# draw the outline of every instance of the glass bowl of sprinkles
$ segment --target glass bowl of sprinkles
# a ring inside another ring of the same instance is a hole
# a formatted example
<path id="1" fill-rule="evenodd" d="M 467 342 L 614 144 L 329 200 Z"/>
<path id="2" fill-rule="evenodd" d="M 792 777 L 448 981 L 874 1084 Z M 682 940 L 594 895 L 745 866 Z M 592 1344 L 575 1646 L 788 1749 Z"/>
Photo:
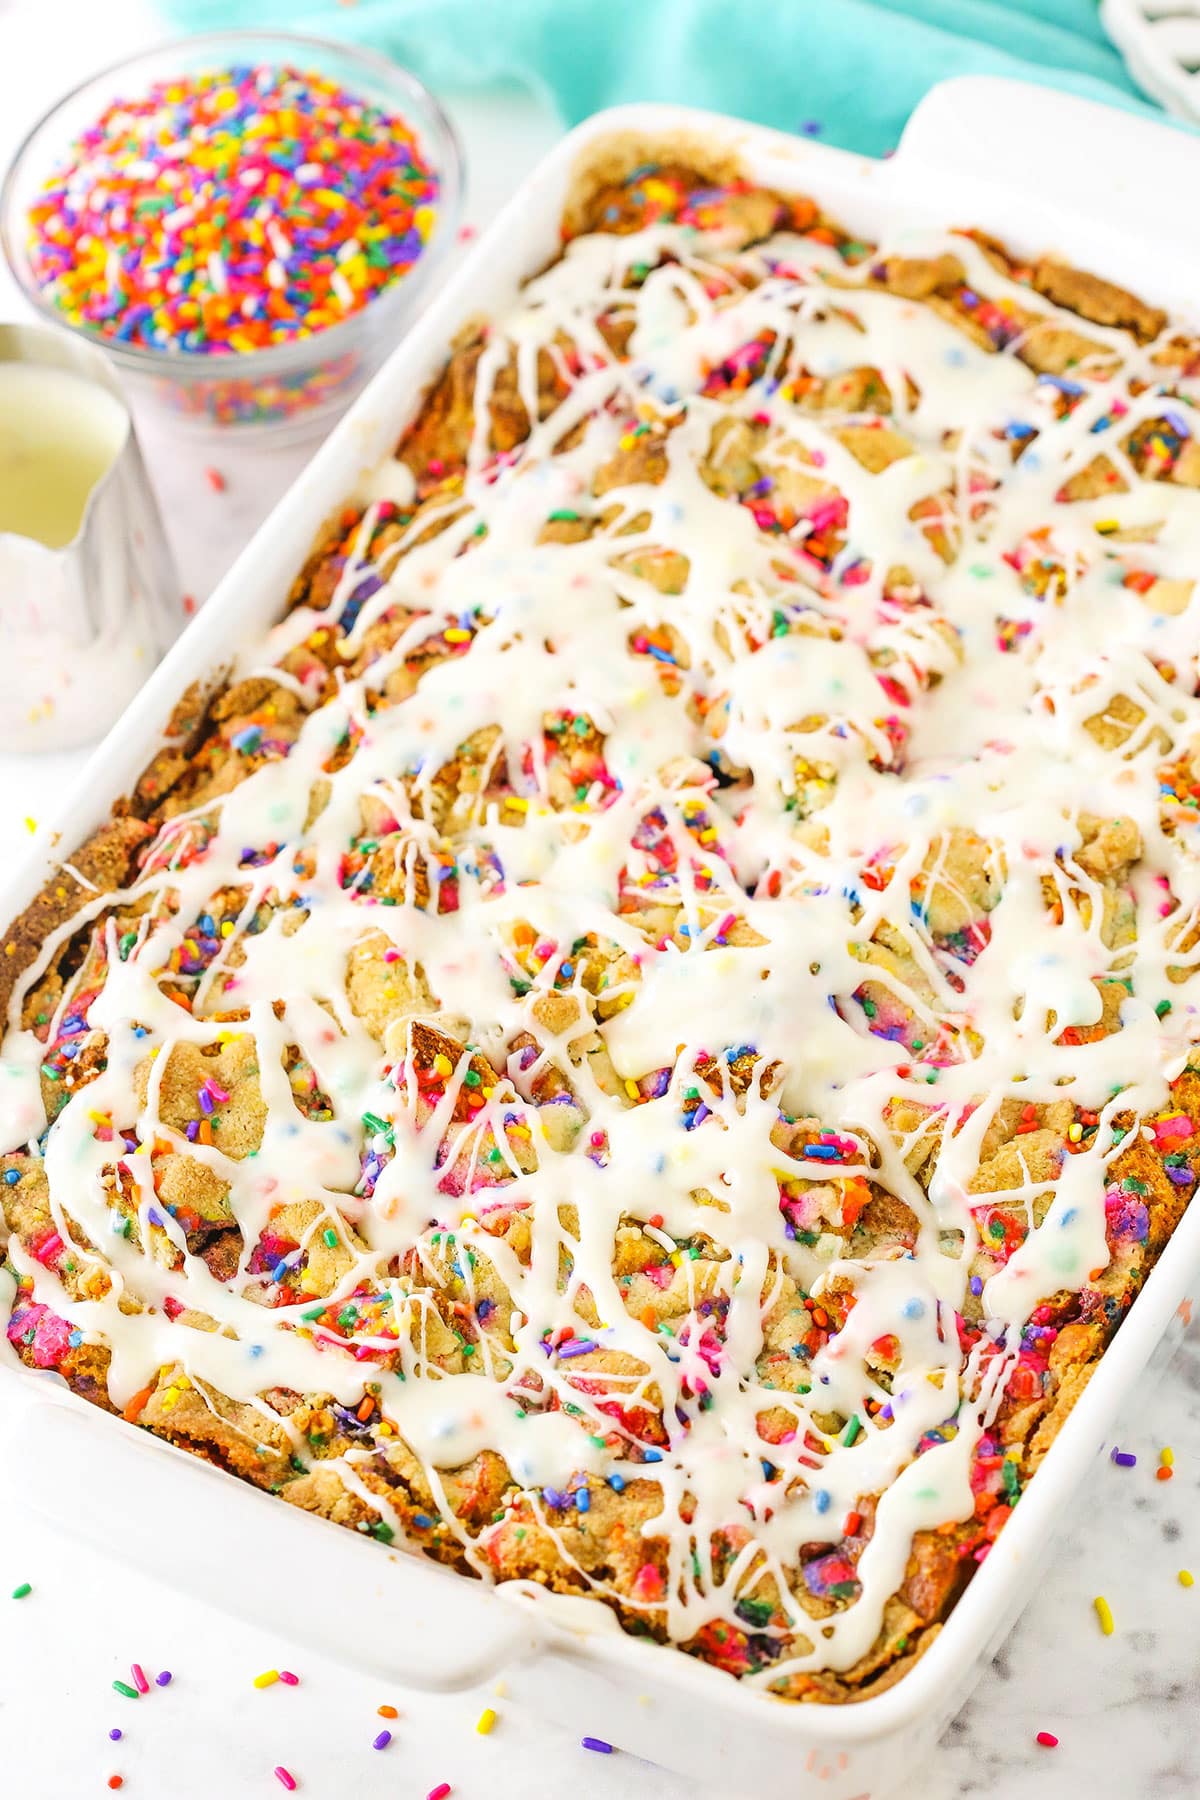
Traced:
<path id="1" fill-rule="evenodd" d="M 414 76 L 381 55 L 310 36 L 250 30 L 202 34 L 128 58 L 71 91 L 37 123 L 17 152 L 0 188 L 0 241 L 18 283 L 40 315 L 97 343 L 112 356 L 136 401 L 149 399 L 193 426 L 304 437 L 339 413 L 399 339 L 457 234 L 463 162 L 454 130 L 437 102 Z"/>

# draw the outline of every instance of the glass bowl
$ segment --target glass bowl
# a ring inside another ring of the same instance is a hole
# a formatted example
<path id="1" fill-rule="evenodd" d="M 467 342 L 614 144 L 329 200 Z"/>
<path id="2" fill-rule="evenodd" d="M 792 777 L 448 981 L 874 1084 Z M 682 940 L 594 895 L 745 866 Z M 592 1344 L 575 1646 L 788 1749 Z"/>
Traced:
<path id="1" fill-rule="evenodd" d="M 121 60 L 72 90 L 42 117 L 21 143 L 0 185 L 0 245 L 23 293 L 42 319 L 99 346 L 113 359 L 135 403 L 149 402 L 176 422 L 213 432 L 295 439 L 313 434 L 346 406 L 414 319 L 432 276 L 454 244 L 460 213 L 463 179 L 462 153 L 453 127 L 437 101 L 416 77 L 383 55 L 312 36 L 278 31 L 231 30 L 194 35 Z M 29 208 L 74 141 L 115 99 L 137 97 L 158 80 L 247 64 L 285 65 L 332 79 L 354 95 L 399 115 L 411 129 L 439 184 L 434 225 L 425 246 L 409 269 L 343 320 L 290 342 L 247 351 L 208 352 L 154 349 L 126 342 L 65 318 L 36 281 L 27 246 Z"/>

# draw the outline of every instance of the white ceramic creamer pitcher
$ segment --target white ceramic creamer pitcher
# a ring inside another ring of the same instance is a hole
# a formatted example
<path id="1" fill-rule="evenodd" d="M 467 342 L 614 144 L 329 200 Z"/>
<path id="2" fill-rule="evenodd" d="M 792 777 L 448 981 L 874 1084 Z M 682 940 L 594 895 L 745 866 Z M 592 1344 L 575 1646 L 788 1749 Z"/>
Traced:
<path id="1" fill-rule="evenodd" d="M 126 401 L 102 351 L 35 324 L 0 324 L 0 749 L 68 749 L 98 738 L 117 719 L 185 621 L 181 593 Z"/>

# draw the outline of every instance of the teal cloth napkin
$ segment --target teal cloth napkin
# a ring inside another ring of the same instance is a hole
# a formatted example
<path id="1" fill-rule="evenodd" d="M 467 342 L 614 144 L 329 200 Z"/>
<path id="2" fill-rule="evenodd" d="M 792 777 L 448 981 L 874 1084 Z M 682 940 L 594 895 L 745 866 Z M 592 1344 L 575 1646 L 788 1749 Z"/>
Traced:
<path id="1" fill-rule="evenodd" d="M 159 0 L 159 11 L 172 27 L 190 31 L 238 24 L 304 30 L 375 46 L 409 66 L 434 89 L 460 90 L 515 81 L 538 86 L 552 98 L 568 124 L 602 107 L 635 100 L 671 101 L 725 111 L 789 131 L 807 131 L 837 145 L 875 156 L 895 146 L 909 113 L 931 84 L 955 74 L 980 73 L 1013 76 L 1161 117 L 1157 107 L 1142 97 L 1100 27 L 1097 0 L 355 0 L 355 4 L 256 0 L 251 20 L 243 0 Z"/>

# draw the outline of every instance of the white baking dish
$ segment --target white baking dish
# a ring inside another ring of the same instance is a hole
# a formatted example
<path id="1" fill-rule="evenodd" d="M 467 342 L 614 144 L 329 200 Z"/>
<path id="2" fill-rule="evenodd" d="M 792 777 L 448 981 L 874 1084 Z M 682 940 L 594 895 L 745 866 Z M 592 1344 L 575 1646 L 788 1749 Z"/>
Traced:
<path id="1" fill-rule="evenodd" d="M 65 1394 L 55 1378 L 19 1376 L 18 1428 L 6 1447 L 5 1471 L 30 1502 L 104 1549 L 125 1546 L 140 1564 L 192 1593 L 254 1614 L 254 1589 L 222 1572 L 231 1542 L 246 1560 L 320 1567 L 322 1590 L 338 1592 L 356 1630 L 334 1640 L 347 1659 L 417 1686 L 461 1686 L 503 1669 L 514 1699 L 535 1698 L 539 1713 L 758 1800 L 880 1800 L 928 1751 L 1030 1594 L 1056 1529 L 1067 1519 L 1126 1394 L 1187 1311 L 1185 1295 L 1200 1263 L 1200 1205 L 1190 1209 L 1029 1490 L 941 1634 L 918 1665 L 892 1691 L 852 1707 L 786 1706 L 686 1656 L 625 1637 L 602 1606 L 527 1594 L 517 1583 L 492 1591 L 418 1558 L 386 1553 L 262 1495 Z M 894 159 L 878 163 L 715 116 L 666 107 L 630 107 L 600 115 L 572 132 L 540 165 L 277 509 L 95 757 L 56 823 L 56 844 L 67 853 L 96 826 L 153 753 L 173 702 L 186 683 L 218 669 L 232 642 L 271 623 L 318 525 L 391 447 L 458 327 L 481 309 L 499 305 L 558 248 L 558 223 L 580 158 L 614 135 L 690 137 L 737 154 L 754 180 L 812 193 L 850 228 L 872 236 L 906 223 L 979 223 L 1030 253 L 1047 247 L 1187 313 L 1200 289 L 1200 227 L 1174 199 L 1200 182 L 1200 140 L 1087 103 L 993 78 L 964 78 L 936 88 L 917 109 Z M 307 1581 L 272 1588 L 272 1624 L 302 1641 L 324 1642 L 323 1617 L 309 1614 Z M 54 856 L 36 855 L 0 895 L 0 917 L 12 917 L 41 885 Z M 132 1507 L 144 1527 L 127 1531 Z"/>

